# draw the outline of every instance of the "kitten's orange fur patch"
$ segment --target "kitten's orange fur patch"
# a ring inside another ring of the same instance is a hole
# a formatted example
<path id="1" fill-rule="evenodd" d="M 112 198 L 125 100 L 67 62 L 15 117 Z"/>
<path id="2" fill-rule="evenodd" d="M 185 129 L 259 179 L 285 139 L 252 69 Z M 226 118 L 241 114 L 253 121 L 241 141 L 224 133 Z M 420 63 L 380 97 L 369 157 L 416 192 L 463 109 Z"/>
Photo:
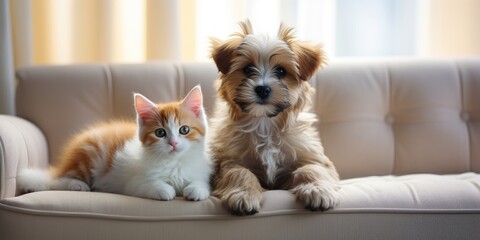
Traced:
<path id="1" fill-rule="evenodd" d="M 124 145 L 125 141 L 133 137 L 136 131 L 136 125 L 134 122 L 120 121 L 114 121 L 110 122 L 105 122 L 92 126 L 73 138 L 65 147 L 58 163 L 53 169 L 54 177 L 58 177 L 67 176 L 82 180 L 88 184 L 91 182 L 91 170 L 93 166 L 93 162 L 95 158 L 102 158 L 101 160 L 105 165 L 105 174 L 110 169 L 115 152 Z"/>

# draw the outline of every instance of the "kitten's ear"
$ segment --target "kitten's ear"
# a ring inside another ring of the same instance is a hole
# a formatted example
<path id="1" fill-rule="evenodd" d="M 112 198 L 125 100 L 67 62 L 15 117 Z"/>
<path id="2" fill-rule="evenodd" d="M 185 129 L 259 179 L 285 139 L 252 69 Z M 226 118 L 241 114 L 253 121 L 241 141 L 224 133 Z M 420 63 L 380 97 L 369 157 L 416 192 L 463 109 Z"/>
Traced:
<path id="1" fill-rule="evenodd" d="M 158 111 L 156 105 L 148 99 L 142 95 L 138 93 L 134 93 L 134 99 L 136 112 L 138 117 L 139 117 L 143 120 L 150 118 Z"/>
<path id="2" fill-rule="evenodd" d="M 203 104 L 203 96 L 200 85 L 196 85 L 187 95 L 181 102 L 181 106 L 195 114 L 196 117 L 198 118 L 202 112 Z"/>

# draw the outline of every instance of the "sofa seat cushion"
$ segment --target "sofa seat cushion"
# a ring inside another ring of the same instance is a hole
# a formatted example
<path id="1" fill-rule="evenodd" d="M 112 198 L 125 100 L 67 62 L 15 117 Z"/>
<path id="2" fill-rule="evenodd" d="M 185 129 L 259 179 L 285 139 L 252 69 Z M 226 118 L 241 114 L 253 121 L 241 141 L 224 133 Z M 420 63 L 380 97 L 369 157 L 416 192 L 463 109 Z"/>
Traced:
<path id="1" fill-rule="evenodd" d="M 464 173 L 462 174 L 445 175 L 423 174 L 417 174 L 398 176 L 385 176 L 379 177 L 375 176 L 343 180 L 342 183 L 345 194 L 344 200 L 340 206 L 340 209 L 385 210 L 392 210 L 396 209 L 400 210 L 443 211 L 467 211 L 480 212 L 480 174 L 474 173 Z"/>
<path id="2" fill-rule="evenodd" d="M 466 173 L 455 175 L 440 175 L 420 174 L 400 176 L 367 177 L 340 181 L 343 187 L 343 200 L 337 208 L 329 213 L 362 212 L 431 212 L 480 213 L 480 174 L 472 173 Z M 104 218 L 160 220 L 165 219 L 201 219 L 213 217 L 224 217 L 230 215 L 221 205 L 219 200 L 214 197 L 198 202 L 191 202 L 179 197 L 172 201 L 159 201 L 107 193 L 89 192 L 46 191 L 32 193 L 1 200 L 0 209 L 25 213 L 54 215 L 85 216 Z M 267 216 L 287 214 L 309 214 L 289 191 L 276 190 L 264 192 L 265 202 L 258 216 Z"/>

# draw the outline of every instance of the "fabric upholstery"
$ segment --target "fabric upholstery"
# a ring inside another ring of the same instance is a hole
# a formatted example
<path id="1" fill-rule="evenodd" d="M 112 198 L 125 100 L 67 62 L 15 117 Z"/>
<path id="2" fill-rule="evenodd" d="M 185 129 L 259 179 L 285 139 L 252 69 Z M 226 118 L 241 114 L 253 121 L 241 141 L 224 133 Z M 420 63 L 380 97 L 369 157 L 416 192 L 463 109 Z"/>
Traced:
<path id="1" fill-rule="evenodd" d="M 157 62 L 138 64 L 102 64 L 28 67 L 18 71 L 17 110 L 18 117 L 0 116 L 0 158 L 1 162 L 0 239 L 183 239 L 464 239 L 471 239 L 480 234 L 480 108 L 480 57 L 456 60 L 398 59 L 370 61 L 352 60 L 333 61 L 309 80 L 316 91 L 312 109 L 319 117 L 318 127 L 326 153 L 336 165 L 342 179 L 342 201 L 335 210 L 313 213 L 305 209 L 289 191 L 276 190 L 264 192 L 265 202 L 257 215 L 249 217 L 232 217 L 214 196 L 199 202 L 190 202 L 180 198 L 170 201 L 159 201 L 105 193 L 89 192 L 46 191 L 16 196 L 15 179 L 17 172 L 28 166 L 46 167 L 48 161 L 52 163 L 66 139 L 79 130 L 95 122 L 115 118 L 134 119 L 132 92 L 140 92 L 155 101 L 171 101 L 181 99 L 194 85 L 201 84 L 204 94 L 207 113 L 212 113 L 216 96 L 213 84 L 218 75 L 213 63 Z"/>
<path id="2" fill-rule="evenodd" d="M 18 171 L 29 166 L 46 168 L 48 164 L 48 160 L 47 143 L 45 137 L 39 128 L 24 119 L 12 116 L 0 115 L 0 199 L 16 196 L 16 177 Z"/>
<path id="3" fill-rule="evenodd" d="M 156 234 L 162 238 L 173 239 L 195 238 L 202 239 L 316 239 L 323 238 L 331 239 L 467 239 L 480 233 L 478 226 L 480 222 L 480 174 L 466 173 L 458 175 L 443 175 L 417 174 L 398 177 L 392 176 L 356 178 L 342 181 L 343 193 L 343 200 L 337 208 L 328 212 L 318 213 L 307 211 L 289 191 L 277 190 L 264 192 L 265 202 L 259 213 L 251 217 L 236 217 L 229 214 L 221 205 L 217 198 L 211 197 L 205 201 L 191 202 L 181 198 L 166 202 L 107 193 L 91 192 L 73 192 L 59 191 L 39 192 L 3 199 L 0 206 L 0 222 L 3 226 L 18 230 L 0 232 L 1 239 L 26 239 L 41 236 L 49 236 L 40 239 L 59 238 L 84 239 L 130 239 L 137 233 L 142 237 L 134 239 L 156 239 Z M 21 226 L 14 225 L 19 222 L 32 227 L 29 231 L 20 231 Z"/>
<path id="4" fill-rule="evenodd" d="M 343 189 L 342 202 L 334 212 L 364 212 L 375 211 L 380 212 L 392 209 L 403 212 L 428 211 L 443 211 L 480 213 L 480 174 L 466 173 L 458 175 L 446 175 L 442 176 L 426 174 L 407 175 L 398 177 L 393 176 L 369 177 L 345 180 L 341 182 Z M 90 192 L 47 191 L 28 194 L 3 200 L 4 204 L 15 207 L 54 213 L 85 213 L 94 217 L 118 219 L 132 218 L 145 219 L 191 219 L 230 216 L 228 212 L 222 208 L 217 198 L 212 197 L 204 201 L 190 202 L 178 196 L 175 201 L 159 201 L 108 193 Z M 306 213 L 304 208 L 289 191 L 281 190 L 272 190 L 264 193 L 265 199 L 264 205 L 260 211 L 259 216 L 277 215 L 287 212 L 302 214 Z"/>
<path id="5" fill-rule="evenodd" d="M 302 239 L 356 239 L 361 240 L 384 239 L 394 240 L 415 239 L 429 240 L 448 239 L 476 239 L 480 232 L 478 228 L 480 221 L 478 214 L 450 213 L 431 214 L 427 213 L 403 213 L 391 212 L 387 214 L 380 212 L 352 213 L 309 213 L 300 215 L 290 214 L 285 214 L 274 216 L 257 216 L 242 218 L 230 216 L 222 219 L 154 221 L 148 220 L 108 220 L 83 216 L 50 216 L 39 213 L 27 213 L 19 211 L 8 211 L 0 216 L 3 229 L 9 229 L 0 233 L 1 239 L 65 239 L 74 240 L 95 239 L 108 240 L 131 239 L 196 239 L 200 240 L 249 239 L 272 239 L 279 240 Z"/>
<path id="6" fill-rule="evenodd" d="M 474 117 L 480 114 L 478 96 L 472 92 L 479 91 L 479 58 L 459 61 L 436 60 L 428 61 L 397 61 L 378 63 L 351 62 L 343 64 L 333 64 L 317 74 L 315 78 L 317 93 L 315 101 L 316 105 L 315 109 L 320 117 L 319 130 L 328 156 L 333 159 L 342 178 L 359 177 L 373 175 L 428 173 L 459 173 L 467 171 L 478 171 L 478 144 L 478 118 Z"/>

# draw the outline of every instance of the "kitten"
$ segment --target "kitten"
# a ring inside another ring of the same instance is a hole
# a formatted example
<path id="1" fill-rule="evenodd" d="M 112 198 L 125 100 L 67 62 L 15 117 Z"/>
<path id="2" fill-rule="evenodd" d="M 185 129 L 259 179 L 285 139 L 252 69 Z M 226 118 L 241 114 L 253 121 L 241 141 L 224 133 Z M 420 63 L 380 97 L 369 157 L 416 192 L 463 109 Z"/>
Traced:
<path id="1" fill-rule="evenodd" d="M 195 86 L 182 101 L 165 104 L 155 104 L 140 94 L 134 94 L 137 122 L 114 121 L 98 124 L 74 136 L 66 146 L 59 162 L 48 170 L 28 169 L 22 171 L 18 177 L 18 186 L 21 191 L 26 192 L 49 190 L 98 191 L 115 193 L 161 200 L 170 200 L 177 196 L 183 196 L 189 200 L 204 200 L 210 196 L 209 178 L 212 171 L 211 163 L 205 152 L 205 144 L 207 129 L 207 121 L 203 106 L 203 99 L 200 86 Z"/>

